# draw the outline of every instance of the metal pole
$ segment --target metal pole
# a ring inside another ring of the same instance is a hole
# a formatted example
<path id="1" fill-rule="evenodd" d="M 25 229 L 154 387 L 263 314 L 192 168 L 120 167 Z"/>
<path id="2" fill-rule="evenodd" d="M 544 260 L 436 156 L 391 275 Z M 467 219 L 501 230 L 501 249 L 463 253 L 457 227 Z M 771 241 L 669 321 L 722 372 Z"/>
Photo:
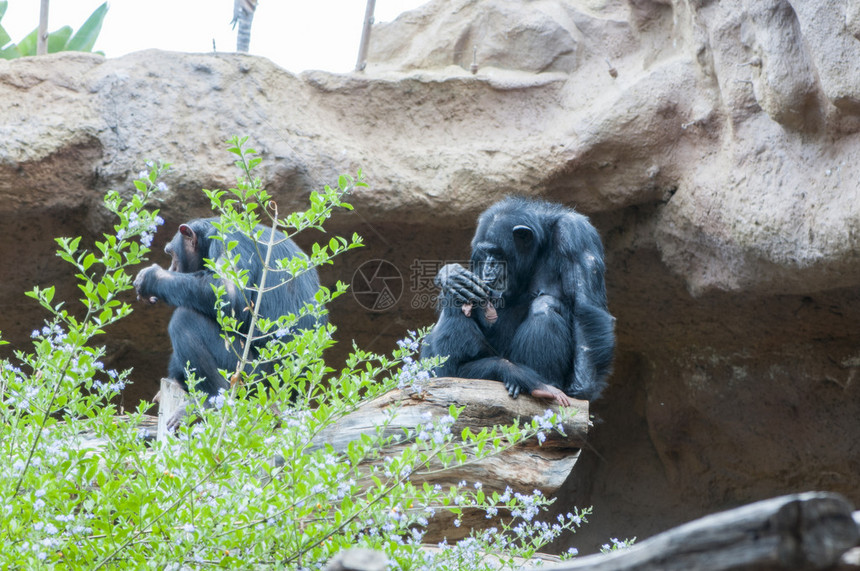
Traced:
<path id="1" fill-rule="evenodd" d="M 358 56 L 356 64 L 355 71 L 363 71 L 366 66 L 366 60 L 368 47 L 370 39 L 372 25 L 374 20 L 375 0 L 367 0 L 366 10 L 365 15 Z"/>
<path id="2" fill-rule="evenodd" d="M 47 30 L 48 24 L 49 0 L 41 0 L 40 11 L 39 26 L 37 38 L 37 55 L 43 55 L 47 54 L 47 42 L 48 34 Z"/>

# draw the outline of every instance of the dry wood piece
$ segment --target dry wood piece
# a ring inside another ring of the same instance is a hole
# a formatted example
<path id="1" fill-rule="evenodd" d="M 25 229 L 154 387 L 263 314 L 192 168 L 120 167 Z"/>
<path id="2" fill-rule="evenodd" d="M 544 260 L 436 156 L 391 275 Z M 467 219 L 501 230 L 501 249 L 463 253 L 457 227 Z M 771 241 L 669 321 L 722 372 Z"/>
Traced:
<path id="1" fill-rule="evenodd" d="M 858 528 L 852 516 L 852 506 L 839 494 L 812 492 L 771 499 L 704 517 L 657 535 L 630 548 L 607 555 L 593 555 L 560 565 L 540 568 L 556 571 L 575 571 L 678 570 L 705 569 L 712 571 L 743 569 L 824 569 L 837 563 L 842 555 L 858 543 Z"/>
<path id="2" fill-rule="evenodd" d="M 388 562 L 386 557 L 382 552 L 364 548 L 352 548 L 340 552 L 331 559 L 324 568 L 324 571 L 386 571 Z"/>
<path id="3" fill-rule="evenodd" d="M 156 397 L 158 404 L 158 422 L 157 439 L 162 440 L 170 434 L 167 429 L 167 422 L 179 408 L 186 405 L 187 393 L 177 381 L 167 378 L 162 378 L 159 392 Z"/>
<path id="4" fill-rule="evenodd" d="M 559 410 L 553 402 L 522 395 L 516 399 L 510 398 L 502 383 L 485 380 L 440 378 L 431 380 L 420 395 L 410 391 L 394 390 L 365 403 L 314 438 L 315 448 L 330 444 L 336 452 L 345 450 L 350 442 L 364 434 L 376 434 L 377 427 L 385 424 L 392 410 L 396 411 L 383 434 L 403 436 L 403 430 L 429 425 L 428 416 L 436 419 L 448 415 L 450 406 L 464 407 L 451 431 L 458 436 L 466 426 L 476 433 L 486 427 L 519 421 L 530 422 L 533 417 L 543 415 L 547 409 Z M 578 458 L 579 450 L 585 441 L 589 425 L 588 402 L 571 399 L 574 415 L 562 425 L 565 435 L 552 431 L 546 433 L 546 439 L 541 446 L 534 437 L 498 455 L 471 462 L 463 466 L 443 471 L 431 470 L 414 472 L 410 479 L 416 483 L 427 482 L 449 487 L 463 481 L 471 483 L 480 482 L 485 493 L 502 492 L 509 486 L 512 491 L 530 494 L 537 488 L 546 496 L 552 497 L 568 476 Z M 445 537 L 452 541 L 466 536 L 472 527 L 477 529 L 495 525 L 496 521 L 475 510 L 467 510 L 461 518 L 461 527 L 454 527 L 452 514 L 440 513 L 432 519 L 425 540 L 436 541 Z M 162 379 L 159 401 L 159 440 L 167 434 L 165 424 L 177 407 L 184 405 L 187 395 L 178 383 L 170 379 Z M 383 454 L 396 454 L 409 444 L 403 442 L 387 447 Z"/>
<path id="5" fill-rule="evenodd" d="M 402 428 L 414 428 L 420 424 L 427 424 L 425 414 L 429 413 L 435 418 L 446 415 L 451 404 L 465 407 L 451 430 L 457 435 L 467 426 L 475 433 L 482 428 L 511 423 L 515 420 L 530 421 L 533 417 L 542 415 L 547 409 L 558 410 L 557 406 L 551 401 L 533 398 L 527 395 L 512 400 L 502 384 L 496 381 L 454 378 L 436 378 L 428 382 L 420 395 L 400 390 L 394 390 L 365 403 L 333 426 L 320 433 L 317 442 L 331 444 L 336 451 L 345 449 L 348 443 L 362 434 L 375 434 L 375 427 L 382 424 L 388 409 L 400 404 L 395 419 L 386 431 L 387 435 L 402 434 Z M 566 436 L 549 432 L 541 449 L 578 449 L 585 443 L 589 426 L 588 405 L 586 401 L 571 399 L 572 407 L 578 413 L 563 426 Z M 530 446 L 537 448 L 538 442 L 531 442 Z"/>
<path id="6" fill-rule="evenodd" d="M 450 430 L 457 436 L 466 426 L 477 434 L 482 428 L 519 421 L 530 422 L 533 417 L 542 415 L 548 408 L 558 410 L 555 404 L 525 395 L 511 400 L 502 383 L 496 381 L 449 378 L 438 378 L 429 382 L 421 395 L 410 394 L 405 391 L 394 390 L 368 402 L 319 434 L 314 440 L 321 446 L 328 443 L 337 451 L 344 450 L 349 442 L 364 434 L 375 434 L 377 426 L 383 425 L 389 410 L 398 406 L 394 419 L 387 427 L 385 435 L 403 435 L 403 428 L 411 429 L 428 424 L 427 414 L 437 419 L 448 414 L 450 405 L 465 407 Z M 427 478 L 431 483 L 450 484 L 463 480 L 482 483 L 485 491 L 503 491 L 509 485 L 513 490 L 530 493 L 537 487 L 550 497 L 565 480 L 578 456 L 578 451 L 585 442 L 589 423 L 587 402 L 572 400 L 576 414 L 562 426 L 566 435 L 550 432 L 541 447 L 534 438 L 501 455 Z M 391 446 L 392 453 L 398 450 L 400 446 Z"/>
<path id="7" fill-rule="evenodd" d="M 452 433 L 458 436 L 467 425 L 475 434 L 485 427 L 511 423 L 518 419 L 529 423 L 534 416 L 542 416 L 547 409 L 558 410 L 554 403 L 524 395 L 512 400 L 501 382 L 484 380 L 439 378 L 430 380 L 421 396 L 397 389 L 367 402 L 332 426 L 321 432 L 314 440 L 318 447 L 328 443 L 337 451 L 345 449 L 349 442 L 364 434 L 376 434 L 376 426 L 382 426 L 391 408 L 397 408 L 394 418 L 385 431 L 386 435 L 403 435 L 403 428 L 411 429 L 428 424 L 427 414 L 437 419 L 448 414 L 450 405 L 465 407 L 452 427 Z M 580 448 L 585 443 L 589 422 L 587 402 L 570 399 L 577 413 L 563 425 L 565 435 L 548 432 L 542 446 L 533 438 L 498 455 L 478 460 L 450 470 L 412 473 L 411 480 L 416 483 L 426 482 L 448 486 L 464 481 L 469 483 L 480 482 L 485 493 L 502 492 L 509 486 L 513 491 L 530 494 L 537 488 L 551 498 L 568 476 L 578 458 Z M 453 525 L 453 516 L 441 511 L 430 521 L 424 541 L 432 542 L 446 538 L 451 541 L 465 537 L 472 528 L 479 529 L 498 524 L 495 519 L 486 519 L 484 512 L 465 510 L 459 528 Z M 386 451 L 395 454 L 407 444 L 403 443 L 389 447 Z"/>

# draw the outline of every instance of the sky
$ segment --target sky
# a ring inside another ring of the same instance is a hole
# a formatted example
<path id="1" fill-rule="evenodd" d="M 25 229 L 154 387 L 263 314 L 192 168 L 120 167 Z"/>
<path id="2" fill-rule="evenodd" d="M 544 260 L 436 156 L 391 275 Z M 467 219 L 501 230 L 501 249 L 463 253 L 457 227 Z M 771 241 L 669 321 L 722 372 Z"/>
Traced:
<path id="1" fill-rule="evenodd" d="M 367 0 L 259 0 L 253 23 L 249 53 L 264 56 L 291 72 L 315 69 L 337 72 L 349 72 L 355 67 Z M 218 51 L 228 52 L 236 50 L 236 35 L 230 24 L 233 12 L 233 0 L 111 0 L 101 33 L 93 50 L 104 52 L 107 57 L 117 57 L 140 49 L 156 48 L 173 51 L 208 52 L 213 51 L 213 40 Z M 76 31 L 104 0 L 51 0 L 48 26 L 49 32 L 68 24 Z M 7 12 L 0 23 L 16 43 L 38 25 L 40 0 L 9 0 Z M 424 4 L 428 0 L 376 0 L 375 22 L 392 21 L 402 12 Z"/>

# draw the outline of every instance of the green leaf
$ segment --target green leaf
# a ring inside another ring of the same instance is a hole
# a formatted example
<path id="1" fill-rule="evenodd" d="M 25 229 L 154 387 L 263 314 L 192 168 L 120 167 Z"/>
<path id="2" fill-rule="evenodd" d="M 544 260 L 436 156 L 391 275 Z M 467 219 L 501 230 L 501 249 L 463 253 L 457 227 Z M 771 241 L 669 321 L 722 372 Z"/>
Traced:
<path id="1" fill-rule="evenodd" d="M 36 28 L 17 44 L 16 49 L 21 57 L 36 55 L 38 27 Z"/>
<path id="2" fill-rule="evenodd" d="M 11 40 L 11 38 L 9 35 L 1 25 L 0 28 L 0 47 L 6 46 Z"/>
<path id="3" fill-rule="evenodd" d="M 20 53 L 19 53 L 16 45 L 12 43 L 12 45 L 4 49 L 0 50 L 0 59 L 4 59 L 8 60 L 13 59 L 20 57 Z"/>
<path id="4" fill-rule="evenodd" d="M 108 10 L 108 3 L 105 2 L 97 8 L 82 26 L 68 42 L 67 49 L 71 51 L 78 51 L 91 52 L 98 37 L 106 14 Z"/>
<path id="5" fill-rule="evenodd" d="M 100 282 L 97 286 L 97 291 L 99 295 L 101 298 L 106 300 L 108 297 L 110 292 L 107 286 L 104 282 Z"/>
<path id="6" fill-rule="evenodd" d="M 5 13 L 8 6 L 8 1 L 6 0 L 0 0 L 0 18 L 1 20 Z"/>
<path id="7" fill-rule="evenodd" d="M 84 270 L 89 269 L 96 260 L 96 256 L 92 253 L 89 253 L 84 259 L 82 262 L 82 266 Z"/>
<path id="8" fill-rule="evenodd" d="M 65 50 L 70 36 L 72 32 L 72 28 L 69 26 L 63 26 L 63 27 L 53 32 L 49 33 L 48 37 L 47 48 L 48 53 L 56 53 Z"/>
<path id="9" fill-rule="evenodd" d="M 111 321 L 113 314 L 112 310 L 110 308 L 106 308 L 100 313 L 99 318 L 100 322 L 103 324 L 109 323 Z"/>

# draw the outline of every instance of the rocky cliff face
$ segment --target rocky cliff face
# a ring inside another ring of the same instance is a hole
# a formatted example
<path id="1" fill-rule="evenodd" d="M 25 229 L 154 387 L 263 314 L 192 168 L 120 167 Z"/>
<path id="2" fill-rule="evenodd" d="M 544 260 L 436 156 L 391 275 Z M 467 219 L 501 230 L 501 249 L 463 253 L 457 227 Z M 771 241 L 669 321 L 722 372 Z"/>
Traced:
<path id="1" fill-rule="evenodd" d="M 437 261 L 465 259 L 476 215 L 493 201 L 513 192 L 572 204 L 592 219 L 606 243 L 610 308 L 617 317 L 618 357 L 608 393 L 591 408 L 597 419 L 591 449 L 584 452 L 565 488 L 559 507 L 594 504 L 595 516 L 574 543 L 586 550 L 612 537 L 641 537 L 703 513 L 784 492 L 818 489 L 842 492 L 860 503 L 860 394 L 855 380 L 860 362 L 860 159 L 860 10 L 845 0 L 683 0 L 540 0 L 518 3 L 495 0 L 436 0 L 373 31 L 369 65 L 362 75 L 290 74 L 259 58 L 218 54 L 194 55 L 148 51 L 109 61 L 94 55 L 68 54 L 0 63 L 0 226 L 4 247 L 0 271 L 1 331 L 21 348 L 42 315 L 21 293 L 35 284 L 58 284 L 58 296 L 77 297 L 70 273 L 53 254 L 55 235 L 96 235 L 110 224 L 99 204 L 105 190 L 127 188 L 146 158 L 160 158 L 174 163 L 158 249 L 182 220 L 208 212 L 200 188 L 228 187 L 236 174 L 222 142 L 232 134 L 248 135 L 265 158 L 262 176 L 282 208 L 300 208 L 310 191 L 360 167 L 371 185 L 351 198 L 357 211 L 333 219 L 329 233 L 362 233 L 369 246 L 326 269 L 323 281 L 353 280 L 359 291 L 331 307 L 344 346 L 331 356 L 340 359 L 353 338 L 367 349 L 389 350 L 405 331 L 433 323 L 428 284 Z M 105 338 L 114 366 L 135 367 L 136 385 L 124 395 L 127 406 L 152 395 L 168 361 L 167 308 L 142 308 Z M 379 266 L 385 259 L 390 280 L 369 286 L 360 279 Z M 376 296 L 385 282 L 398 302 Z"/>

